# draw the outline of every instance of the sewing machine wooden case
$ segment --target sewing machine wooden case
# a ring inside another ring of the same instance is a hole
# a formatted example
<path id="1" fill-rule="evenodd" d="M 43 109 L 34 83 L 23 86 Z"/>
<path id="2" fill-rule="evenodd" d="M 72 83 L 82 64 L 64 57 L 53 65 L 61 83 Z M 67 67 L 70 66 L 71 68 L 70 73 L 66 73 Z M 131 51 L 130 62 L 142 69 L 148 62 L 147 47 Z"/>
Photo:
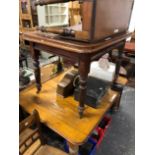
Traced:
<path id="1" fill-rule="evenodd" d="M 68 31 L 66 35 L 65 33 L 61 31 L 61 36 L 65 38 L 78 40 L 90 42 L 97 41 L 99 40 L 108 38 L 124 32 L 127 32 L 129 24 L 133 6 L 134 0 L 81 0 L 81 16 L 82 22 L 81 26 L 77 26 L 69 28 L 70 30 L 73 29 L 73 31 L 69 33 Z M 57 1 L 61 1 L 63 0 L 59 0 Z"/>
<path id="2" fill-rule="evenodd" d="M 126 32 L 128 29 L 129 24 L 132 10 L 133 4 L 133 0 L 85 0 L 82 5 L 82 34 L 77 36 L 78 39 L 85 39 L 90 41 L 99 40 L 116 34 Z"/>

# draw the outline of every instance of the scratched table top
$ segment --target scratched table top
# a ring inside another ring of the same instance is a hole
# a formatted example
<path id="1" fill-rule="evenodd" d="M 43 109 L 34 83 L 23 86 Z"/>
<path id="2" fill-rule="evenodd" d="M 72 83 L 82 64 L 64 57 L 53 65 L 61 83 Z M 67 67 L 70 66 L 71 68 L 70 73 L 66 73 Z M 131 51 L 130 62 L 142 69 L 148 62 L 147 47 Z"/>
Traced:
<path id="1" fill-rule="evenodd" d="M 73 96 L 70 96 L 66 98 L 61 97 L 56 94 L 56 90 L 58 82 L 61 80 L 66 72 L 63 72 L 63 73 L 44 83 L 42 89 L 42 91 L 38 94 L 36 94 L 36 90 L 35 86 L 33 87 L 28 88 L 20 92 L 20 95 L 19 100 L 20 104 L 24 110 L 31 114 L 34 109 L 36 109 L 39 113 L 42 124 L 43 123 L 51 129 L 70 142 L 77 145 L 83 144 L 88 138 L 94 129 L 100 122 L 104 115 L 111 107 L 118 94 L 117 92 L 110 89 L 108 91 L 105 95 L 100 106 L 96 109 L 86 106 L 85 107 L 84 115 L 82 119 L 79 118 L 78 109 L 78 102 L 74 100 Z"/>

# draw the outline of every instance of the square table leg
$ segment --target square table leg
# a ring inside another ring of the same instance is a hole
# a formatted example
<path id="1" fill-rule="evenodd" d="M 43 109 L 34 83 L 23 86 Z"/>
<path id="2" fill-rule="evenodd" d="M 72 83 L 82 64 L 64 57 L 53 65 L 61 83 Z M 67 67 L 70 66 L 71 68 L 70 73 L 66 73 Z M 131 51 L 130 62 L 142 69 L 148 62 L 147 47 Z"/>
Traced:
<path id="1" fill-rule="evenodd" d="M 117 112 L 119 109 L 121 98 L 122 92 L 119 92 L 119 94 L 115 100 L 113 106 L 112 107 L 112 111 Z"/>

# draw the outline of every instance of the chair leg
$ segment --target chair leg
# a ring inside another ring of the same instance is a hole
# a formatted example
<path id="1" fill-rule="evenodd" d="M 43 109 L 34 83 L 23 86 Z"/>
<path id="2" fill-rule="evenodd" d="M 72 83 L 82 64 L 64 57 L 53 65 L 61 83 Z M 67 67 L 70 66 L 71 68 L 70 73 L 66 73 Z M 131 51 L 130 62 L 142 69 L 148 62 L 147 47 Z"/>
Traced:
<path id="1" fill-rule="evenodd" d="M 23 64 L 22 61 L 19 61 L 19 64 L 21 68 L 23 68 Z"/>
<path id="2" fill-rule="evenodd" d="M 120 91 L 120 93 L 114 102 L 112 109 L 115 113 L 116 112 L 119 110 L 121 97 L 122 93 Z"/>
<path id="3" fill-rule="evenodd" d="M 26 57 L 25 62 L 27 69 L 28 67 L 28 62 Z"/>

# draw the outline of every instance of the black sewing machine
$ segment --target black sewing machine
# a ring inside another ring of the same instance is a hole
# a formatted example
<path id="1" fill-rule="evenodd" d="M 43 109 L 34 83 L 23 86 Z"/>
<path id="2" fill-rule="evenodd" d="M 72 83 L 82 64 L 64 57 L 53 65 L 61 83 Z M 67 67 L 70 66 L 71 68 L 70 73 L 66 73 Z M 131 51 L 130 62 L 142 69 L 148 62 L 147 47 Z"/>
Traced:
<path id="1" fill-rule="evenodd" d="M 85 104 L 86 104 L 94 108 L 97 108 L 100 104 L 102 101 L 102 99 L 110 85 L 109 83 L 97 78 L 89 76 L 88 78 L 87 85 L 87 91 L 85 100 Z M 78 101 L 79 101 L 79 86 L 75 88 L 74 93 L 74 99 Z"/>

